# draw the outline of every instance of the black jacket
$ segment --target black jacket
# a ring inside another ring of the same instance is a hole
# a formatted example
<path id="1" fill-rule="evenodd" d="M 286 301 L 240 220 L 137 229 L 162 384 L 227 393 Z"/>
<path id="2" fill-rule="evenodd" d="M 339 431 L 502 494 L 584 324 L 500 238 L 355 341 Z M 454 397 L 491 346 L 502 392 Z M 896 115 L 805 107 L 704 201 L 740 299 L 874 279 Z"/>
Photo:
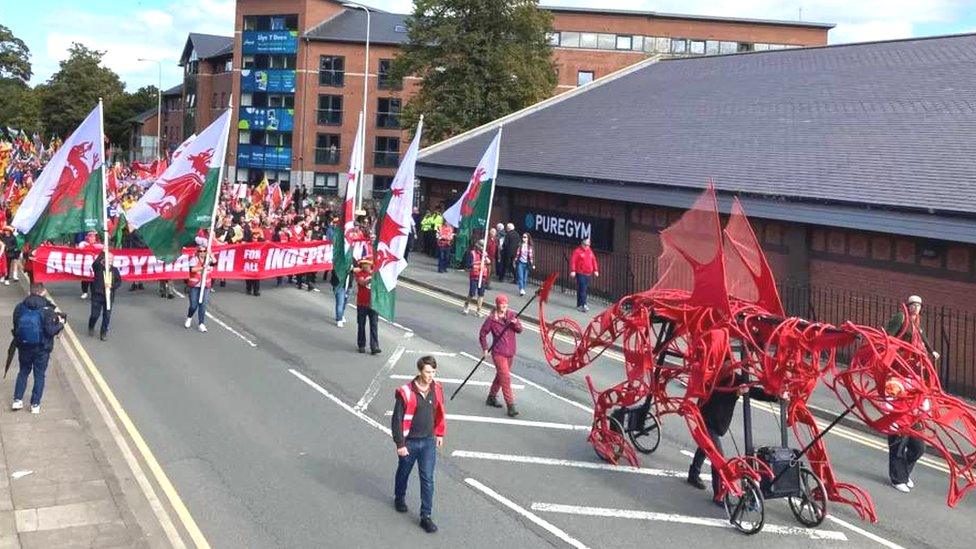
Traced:
<path id="1" fill-rule="evenodd" d="M 506 232 L 501 250 L 502 256 L 508 258 L 514 258 L 515 255 L 518 248 L 521 243 L 521 235 L 515 230 L 511 230 Z"/>
<path id="2" fill-rule="evenodd" d="M 92 265 L 92 269 L 94 277 L 91 286 L 92 300 L 105 301 L 105 296 L 104 272 L 105 272 L 104 254 L 100 254 Z M 118 289 L 121 285 L 121 276 L 119 270 L 113 266 L 111 268 L 111 288 L 113 304 Z"/>
<path id="3" fill-rule="evenodd" d="M 707 428 L 719 435 L 723 436 L 728 432 L 739 396 L 737 390 L 719 390 L 715 389 L 708 400 L 701 404 L 700 408 Z M 750 387 L 749 392 L 750 398 L 768 402 L 778 402 L 777 398 L 766 393 L 760 387 Z M 735 385 L 745 384 L 745 378 L 742 374 L 738 374 L 735 381 Z"/>

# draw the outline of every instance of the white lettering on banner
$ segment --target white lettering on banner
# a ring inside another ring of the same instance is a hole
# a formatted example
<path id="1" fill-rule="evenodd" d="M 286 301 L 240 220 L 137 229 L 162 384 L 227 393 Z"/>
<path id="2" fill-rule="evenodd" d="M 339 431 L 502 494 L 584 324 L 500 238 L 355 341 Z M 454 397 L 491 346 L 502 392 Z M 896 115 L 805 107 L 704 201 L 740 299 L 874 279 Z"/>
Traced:
<path id="1" fill-rule="evenodd" d="M 235 250 L 230 250 L 221 250 L 218 255 L 218 261 L 216 269 L 219 272 L 227 271 L 229 272 L 234 270 L 234 260 L 236 255 Z"/>
<path id="2" fill-rule="evenodd" d="M 82 268 L 85 258 L 85 254 L 66 253 L 64 259 L 64 272 L 66 272 L 78 276 L 82 276 Z"/>
<path id="3" fill-rule="evenodd" d="M 244 250 L 244 260 L 259 260 L 261 255 L 260 250 Z"/>
<path id="4" fill-rule="evenodd" d="M 115 255 L 113 258 L 113 266 L 119 270 L 120 276 L 125 276 L 129 274 L 130 266 L 129 256 L 125 256 Z"/>
<path id="5" fill-rule="evenodd" d="M 283 267 L 283 262 L 284 254 L 285 250 L 279 249 L 273 249 L 266 259 L 265 264 L 265 270 L 279 269 Z"/>
<path id="6" fill-rule="evenodd" d="M 46 272 L 51 273 L 56 273 L 63 272 L 64 269 L 63 264 L 63 258 L 61 252 L 52 252 L 49 256 L 46 265 Z"/>
<path id="7" fill-rule="evenodd" d="M 173 271 L 188 271 L 190 263 L 188 255 L 180 255 L 176 260 L 173 265 Z"/>
<path id="8" fill-rule="evenodd" d="M 131 259 L 134 270 L 134 274 L 139 275 L 143 274 L 143 269 L 148 261 L 150 256 L 143 256 L 133 255 Z"/>

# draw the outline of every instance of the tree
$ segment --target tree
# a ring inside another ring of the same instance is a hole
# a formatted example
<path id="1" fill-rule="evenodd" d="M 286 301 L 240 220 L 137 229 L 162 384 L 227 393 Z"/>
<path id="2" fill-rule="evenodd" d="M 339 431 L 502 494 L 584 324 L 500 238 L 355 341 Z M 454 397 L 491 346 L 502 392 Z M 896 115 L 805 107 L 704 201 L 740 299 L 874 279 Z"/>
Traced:
<path id="1" fill-rule="evenodd" d="M 25 84 L 29 81 L 32 75 L 32 69 L 30 61 L 30 50 L 22 40 L 14 36 L 12 32 L 8 27 L 0 25 L 0 79 L 16 79 Z"/>
<path id="2" fill-rule="evenodd" d="M 107 105 L 124 94 L 124 85 L 116 73 L 100 64 L 105 52 L 90 49 L 80 43 L 73 43 L 69 50 L 69 58 L 61 61 L 59 70 L 53 74 L 43 89 L 40 100 L 41 117 L 48 132 L 65 137 L 77 127 L 101 98 Z"/>
<path id="3" fill-rule="evenodd" d="M 105 130 L 110 143 L 124 150 L 128 150 L 131 136 L 132 124 L 129 120 L 139 114 L 150 109 L 156 110 L 157 104 L 157 88 L 153 86 L 144 86 L 132 94 L 124 93 L 105 105 Z M 156 135 L 156 126 L 147 129 L 145 133 Z"/>
<path id="4" fill-rule="evenodd" d="M 548 38 L 552 22 L 551 14 L 538 9 L 538 0 L 415 0 L 413 13 L 407 22 L 409 40 L 394 62 L 393 78 L 399 79 L 409 75 L 421 78 L 420 89 L 404 108 L 402 121 L 406 127 L 414 126 L 420 115 L 425 115 L 424 134 L 426 143 L 437 142 L 535 103 L 552 95 L 556 85 L 556 74 Z"/>
<path id="5" fill-rule="evenodd" d="M 22 128 L 29 131 L 39 129 L 39 105 L 36 94 L 27 84 L 32 75 L 29 50 L 22 40 L 14 36 L 8 27 L 0 25 L 0 127 Z"/>

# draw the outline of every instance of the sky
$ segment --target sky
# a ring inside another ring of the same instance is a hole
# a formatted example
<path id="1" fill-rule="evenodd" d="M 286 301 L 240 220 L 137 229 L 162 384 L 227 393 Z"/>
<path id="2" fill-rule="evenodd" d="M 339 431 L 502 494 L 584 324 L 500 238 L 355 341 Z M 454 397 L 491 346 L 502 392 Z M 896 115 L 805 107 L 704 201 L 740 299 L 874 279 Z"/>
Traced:
<path id="1" fill-rule="evenodd" d="M 56 71 L 72 41 L 106 52 L 104 64 L 119 74 L 129 91 L 158 83 L 157 63 L 138 59 L 160 60 L 162 67 L 162 87 L 166 89 L 181 82 L 182 70 L 177 64 L 189 32 L 229 35 L 233 32 L 234 0 L 0 0 L 0 23 L 10 28 L 31 50 L 34 75 L 31 84 L 43 83 Z M 606 7 L 704 15 L 826 22 L 837 24 L 828 36 L 831 44 L 971 32 L 976 32 L 976 0 L 737 0 L 730 2 L 695 0 L 615 0 L 608 2 L 597 0 L 543 0 L 541 4 L 583 7 Z M 388 11 L 406 13 L 411 9 L 411 0 L 371 0 L 366 4 Z"/>

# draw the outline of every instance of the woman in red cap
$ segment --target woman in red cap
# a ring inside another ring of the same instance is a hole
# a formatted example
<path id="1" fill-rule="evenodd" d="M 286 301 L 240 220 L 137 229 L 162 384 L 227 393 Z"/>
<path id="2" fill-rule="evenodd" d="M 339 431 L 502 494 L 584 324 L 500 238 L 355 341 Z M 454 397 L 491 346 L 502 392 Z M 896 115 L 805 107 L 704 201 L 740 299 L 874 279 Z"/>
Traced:
<path id="1" fill-rule="evenodd" d="M 510 372 L 512 360 L 516 352 L 516 334 L 522 333 L 522 326 L 516 314 L 508 308 L 508 297 L 500 293 L 495 300 L 495 307 L 486 319 L 480 331 L 479 340 L 486 359 L 490 354 L 496 369 L 496 374 L 485 404 L 494 407 L 501 407 L 496 397 L 500 388 L 507 405 L 507 416 L 512 417 L 517 416 L 511 384 L 511 377 Z M 489 332 L 492 336 L 492 343 L 489 347 L 487 339 Z"/>

